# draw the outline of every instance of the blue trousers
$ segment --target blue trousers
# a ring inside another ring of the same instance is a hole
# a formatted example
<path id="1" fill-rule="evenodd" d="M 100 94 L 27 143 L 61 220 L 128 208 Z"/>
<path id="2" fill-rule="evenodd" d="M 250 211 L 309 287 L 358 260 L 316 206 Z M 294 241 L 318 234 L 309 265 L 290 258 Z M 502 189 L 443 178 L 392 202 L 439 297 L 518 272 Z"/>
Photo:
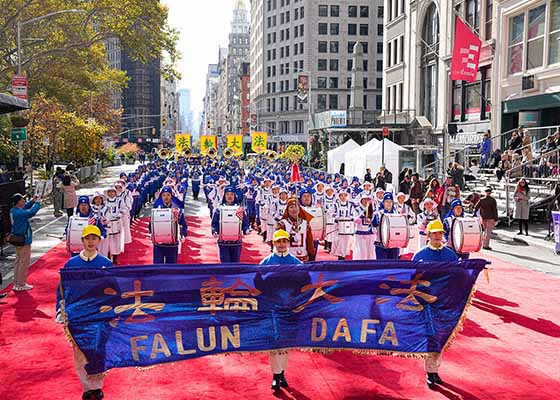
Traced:
<path id="1" fill-rule="evenodd" d="M 242 246 L 240 242 L 239 244 L 218 244 L 219 250 L 220 259 L 221 263 L 240 263 L 241 250 Z"/>
<path id="2" fill-rule="evenodd" d="M 378 245 L 375 245 L 376 256 L 376 260 L 398 260 L 399 258 L 400 249 L 398 248 L 392 248 L 388 249 Z"/>
<path id="3" fill-rule="evenodd" d="M 309 261 L 316 261 L 316 259 L 318 251 L 319 241 L 317 240 L 314 241 L 315 256 L 309 258 Z"/>
<path id="4" fill-rule="evenodd" d="M 178 255 L 178 246 L 164 246 L 154 245 L 153 254 L 153 264 L 176 264 Z"/>

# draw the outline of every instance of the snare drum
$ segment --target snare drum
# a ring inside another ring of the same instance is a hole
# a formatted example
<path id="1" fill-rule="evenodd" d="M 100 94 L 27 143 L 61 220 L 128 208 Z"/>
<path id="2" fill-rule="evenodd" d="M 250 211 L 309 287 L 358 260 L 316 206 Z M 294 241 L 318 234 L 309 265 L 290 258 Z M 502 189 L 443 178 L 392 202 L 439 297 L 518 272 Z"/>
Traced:
<path id="1" fill-rule="evenodd" d="M 220 209 L 220 227 L 219 240 L 227 242 L 236 241 L 240 241 L 242 238 L 242 222 L 236 214 L 239 207 L 237 206 L 221 206 Z"/>
<path id="2" fill-rule="evenodd" d="M 67 248 L 68 252 L 73 253 L 80 253 L 83 249 L 83 244 L 81 238 L 82 233 L 84 228 L 88 225 L 89 217 L 84 217 L 72 216 L 69 221 L 67 231 Z"/>
<path id="3" fill-rule="evenodd" d="M 314 217 L 310 222 L 310 226 L 312 231 L 312 233 L 314 240 L 324 240 L 326 229 L 326 216 L 323 207 L 304 207 L 304 210 Z"/>
<path id="4" fill-rule="evenodd" d="M 339 219 L 337 224 L 338 232 L 339 235 L 353 235 L 355 230 L 354 221 L 349 219 Z"/>
<path id="5" fill-rule="evenodd" d="M 381 244 L 386 248 L 405 248 L 408 246 L 409 238 L 409 229 L 406 216 L 398 214 L 383 214 L 381 217 L 379 235 Z"/>
<path id="6" fill-rule="evenodd" d="M 454 218 L 451 229 L 451 234 L 449 237 L 451 246 L 456 252 L 461 253 L 479 252 L 481 250 L 483 241 L 482 238 L 482 230 L 480 222 L 477 218 Z"/>
<path id="7" fill-rule="evenodd" d="M 157 245 L 176 245 L 178 241 L 178 233 L 177 222 L 174 216 L 173 208 L 154 208 L 151 213 L 151 230 L 152 242 Z"/>

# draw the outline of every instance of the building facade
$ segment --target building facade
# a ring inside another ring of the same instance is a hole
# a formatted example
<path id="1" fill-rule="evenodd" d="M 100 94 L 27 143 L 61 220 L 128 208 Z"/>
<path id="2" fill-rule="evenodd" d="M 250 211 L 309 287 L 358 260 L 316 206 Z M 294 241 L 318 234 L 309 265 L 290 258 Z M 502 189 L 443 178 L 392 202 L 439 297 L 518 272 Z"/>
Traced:
<path id="1" fill-rule="evenodd" d="M 218 65 L 216 64 L 209 64 L 206 79 L 206 84 L 205 95 L 203 101 L 203 110 L 201 120 L 200 134 L 209 134 L 214 133 L 214 130 L 217 125 L 217 110 L 216 112 L 218 95 L 219 74 Z"/>
<path id="2" fill-rule="evenodd" d="M 183 88 L 178 90 L 179 102 L 179 129 L 183 132 L 187 133 L 191 133 L 195 130 L 193 114 L 191 107 L 191 93 L 189 89 Z"/>
<path id="3" fill-rule="evenodd" d="M 350 94 L 352 83 L 352 55 L 356 42 L 362 43 L 363 57 L 363 106 L 365 110 L 381 110 L 382 103 L 383 43 L 383 1 L 367 0 L 346 1 L 276 0 L 253 0 L 251 4 L 251 92 L 252 110 L 257 116 L 257 129 L 269 132 L 273 142 L 307 142 L 308 134 L 315 114 L 330 110 L 346 110 L 350 108 Z M 299 75 L 307 75 L 310 89 L 306 102 L 301 102 L 296 95 Z"/>
<path id="4" fill-rule="evenodd" d="M 176 81 L 174 80 L 161 79 L 161 122 L 162 142 L 172 147 L 175 145 L 175 133 L 180 132 L 179 113 L 179 97 L 177 91 Z"/>

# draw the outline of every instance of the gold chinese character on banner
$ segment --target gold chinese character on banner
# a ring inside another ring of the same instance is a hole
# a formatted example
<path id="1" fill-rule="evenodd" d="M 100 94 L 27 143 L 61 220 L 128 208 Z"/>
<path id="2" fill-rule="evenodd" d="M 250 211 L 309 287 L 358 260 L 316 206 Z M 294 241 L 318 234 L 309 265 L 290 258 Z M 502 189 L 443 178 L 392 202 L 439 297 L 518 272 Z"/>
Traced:
<path id="1" fill-rule="evenodd" d="M 320 273 L 316 284 L 310 284 L 306 285 L 301 288 L 301 294 L 314 289 L 314 292 L 309 300 L 303 304 L 293 310 L 296 314 L 297 313 L 301 312 L 306 306 L 323 297 L 328 300 L 331 304 L 335 304 L 344 301 L 344 299 L 331 295 L 322 289 L 333 286 L 339 281 L 335 280 L 331 280 L 323 282 L 324 276 L 322 273 Z"/>
<path id="2" fill-rule="evenodd" d="M 430 281 L 421 279 L 423 275 L 422 273 L 417 273 L 412 280 L 403 280 L 398 282 L 401 284 L 410 286 L 407 288 L 394 288 L 385 283 L 381 284 L 379 288 L 390 290 L 390 295 L 399 295 L 406 294 L 406 296 L 397 303 L 396 307 L 403 310 L 416 311 L 421 311 L 424 309 L 424 305 L 419 302 L 418 298 L 422 299 L 428 303 L 434 303 L 438 297 L 418 290 L 418 286 L 430 287 L 431 283 Z M 397 281 L 393 276 L 387 278 L 391 281 Z"/>
<path id="3" fill-rule="evenodd" d="M 216 315 L 216 311 L 258 311 L 258 300 L 254 298 L 262 293 L 253 287 L 242 282 L 239 277 L 230 287 L 222 287 L 222 282 L 217 280 L 213 275 L 208 281 L 203 282 L 200 290 L 201 300 L 203 307 L 199 307 L 196 311 L 210 311 L 211 315 Z"/>

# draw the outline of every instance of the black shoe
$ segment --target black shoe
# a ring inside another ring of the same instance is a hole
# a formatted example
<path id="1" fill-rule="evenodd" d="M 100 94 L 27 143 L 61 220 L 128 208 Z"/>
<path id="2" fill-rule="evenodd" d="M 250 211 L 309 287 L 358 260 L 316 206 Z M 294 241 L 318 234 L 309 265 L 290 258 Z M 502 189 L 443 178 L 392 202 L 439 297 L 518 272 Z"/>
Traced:
<path id="1" fill-rule="evenodd" d="M 82 400 L 100 400 L 104 398 L 104 395 L 101 389 L 97 389 L 95 390 L 91 390 L 83 393 Z"/>
<path id="2" fill-rule="evenodd" d="M 443 382 L 438 373 L 427 373 L 427 377 L 426 381 L 428 385 L 428 386 L 439 385 L 443 384 Z"/>
<path id="3" fill-rule="evenodd" d="M 345 259 L 345 257 L 339 256 L 338 257 L 339 262 L 340 261 L 344 261 Z"/>
<path id="4" fill-rule="evenodd" d="M 525 236 L 529 236 L 527 231 L 525 234 Z"/>
<path id="5" fill-rule="evenodd" d="M 488 250 L 492 250 L 492 248 L 488 246 L 484 246 L 486 247 L 483 247 L 483 249 Z"/>
<path id="6" fill-rule="evenodd" d="M 283 370 L 279 377 L 280 381 L 280 386 L 284 388 L 286 388 L 288 387 L 288 383 L 285 377 L 284 372 Z"/>
<path id="7" fill-rule="evenodd" d="M 523 235 L 523 232 L 521 231 L 516 234 L 518 235 Z"/>
<path id="8" fill-rule="evenodd" d="M 273 374 L 273 379 L 271 385 L 271 389 L 275 391 L 279 390 L 281 386 L 281 374 Z"/>

